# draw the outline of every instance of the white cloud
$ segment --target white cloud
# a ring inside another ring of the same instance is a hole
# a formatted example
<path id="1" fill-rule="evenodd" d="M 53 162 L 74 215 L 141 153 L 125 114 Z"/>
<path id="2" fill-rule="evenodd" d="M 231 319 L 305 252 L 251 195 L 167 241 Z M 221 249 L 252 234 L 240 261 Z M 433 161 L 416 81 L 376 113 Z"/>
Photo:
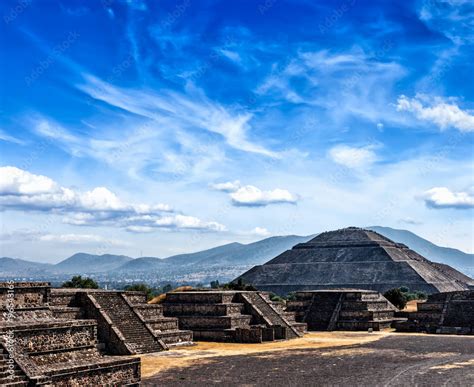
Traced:
<path id="1" fill-rule="evenodd" d="M 19 229 L 13 231 L 0 234 L 0 240 L 4 242 L 9 242 L 18 243 L 19 241 L 26 242 L 30 242 L 34 241 L 70 244 L 105 244 L 113 246 L 128 246 L 129 243 L 121 240 L 106 238 L 102 236 L 93 234 L 77 234 L 73 233 L 63 234 L 54 234 L 41 232 L 36 230 Z"/>
<path id="2" fill-rule="evenodd" d="M 24 141 L 17 138 L 11 135 L 0 129 L 0 141 L 4 141 L 14 143 L 21 145 L 24 145 L 25 143 Z"/>
<path id="3" fill-rule="evenodd" d="M 250 233 L 253 235 L 259 236 L 266 237 L 270 235 L 271 235 L 270 231 L 265 228 L 259 227 L 255 227 Z"/>
<path id="4" fill-rule="evenodd" d="M 418 95 L 414 98 L 409 98 L 403 95 L 398 98 L 396 107 L 398 111 L 406 111 L 414 114 L 417 119 L 435 124 L 441 129 L 445 129 L 449 127 L 453 127 L 463 132 L 469 132 L 474 131 L 474 115 L 467 111 L 460 109 L 458 105 L 454 103 L 449 103 L 438 97 L 430 101 L 427 96 Z"/>
<path id="5" fill-rule="evenodd" d="M 251 129 L 250 122 L 252 115 L 244 111 L 234 111 L 210 100 L 199 90 L 190 88 L 187 94 L 182 94 L 169 90 L 161 89 L 159 94 L 148 91 L 118 88 L 91 75 L 84 74 L 85 83 L 77 87 L 93 98 L 135 114 L 148 118 L 159 124 L 178 128 L 182 131 L 194 132 L 197 128 L 221 135 L 230 146 L 241 151 L 256 153 L 271 157 L 278 157 L 277 153 L 270 150 L 249 140 L 248 133 Z"/>
<path id="6" fill-rule="evenodd" d="M 237 191 L 241 186 L 240 180 L 236 180 L 232 182 L 227 182 L 211 184 L 211 188 L 215 190 L 229 193 Z"/>
<path id="7" fill-rule="evenodd" d="M 242 59 L 239 54 L 238 52 L 233 51 L 225 49 L 221 49 L 220 52 L 223 55 L 232 61 L 239 64 L 241 63 Z"/>
<path id="8" fill-rule="evenodd" d="M 374 163 L 377 159 L 376 153 L 373 150 L 374 146 L 358 147 L 353 147 L 345 145 L 337 145 L 329 150 L 329 155 L 332 160 L 337 163 L 346 167 L 355 169 L 359 169 L 363 168 L 368 167 Z"/>
<path id="9" fill-rule="evenodd" d="M 239 180 L 210 184 L 210 187 L 215 190 L 228 193 L 232 201 L 235 206 L 266 206 L 270 204 L 287 203 L 295 204 L 297 201 L 297 197 L 286 190 L 277 188 L 273 190 L 265 191 L 251 185 L 247 185 L 243 186 Z"/>
<path id="10" fill-rule="evenodd" d="M 114 239 L 108 239 L 98 235 L 86 234 L 74 234 L 47 234 L 43 235 L 38 238 L 41 241 L 45 242 L 81 244 L 106 244 L 116 246 L 128 246 L 129 244 L 123 241 L 118 240 Z"/>
<path id="11" fill-rule="evenodd" d="M 453 192 L 445 187 L 435 187 L 429 190 L 428 190 L 421 195 L 425 202 L 428 207 L 440 209 L 445 208 L 463 209 L 474 208 L 474 189 L 472 189 L 468 192 Z"/>
<path id="12" fill-rule="evenodd" d="M 237 206 L 266 206 L 272 204 L 288 203 L 295 204 L 297 201 L 297 197 L 286 190 L 277 188 L 273 190 L 265 191 L 251 185 L 241 186 L 238 190 L 230 194 L 233 204 Z"/>
<path id="13" fill-rule="evenodd" d="M 133 232 L 143 232 L 144 228 L 192 229 L 214 231 L 224 231 L 226 227 L 216 222 L 207 222 L 195 217 L 178 214 L 174 214 L 170 205 L 162 204 L 153 205 L 140 203 L 136 204 L 123 202 L 119 197 L 105 187 L 98 187 L 83 193 L 60 186 L 47 176 L 36 175 L 18 168 L 8 167 L 0 167 L 0 206 L 4 209 L 13 209 L 25 211 L 51 211 L 57 214 L 65 215 L 63 221 L 68 224 L 80 226 L 93 225 L 100 225 L 119 226 Z"/>

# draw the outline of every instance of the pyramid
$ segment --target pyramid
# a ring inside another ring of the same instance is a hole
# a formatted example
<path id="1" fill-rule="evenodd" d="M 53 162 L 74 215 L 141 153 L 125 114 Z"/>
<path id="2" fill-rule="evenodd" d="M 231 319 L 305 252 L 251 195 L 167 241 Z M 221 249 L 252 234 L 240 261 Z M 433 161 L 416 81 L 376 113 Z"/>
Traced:
<path id="1" fill-rule="evenodd" d="M 246 283 L 251 284 L 260 290 L 269 291 L 282 295 L 295 291 L 325 289 L 365 289 L 383 292 L 396 287 L 406 286 L 412 291 L 422 291 L 428 294 L 469 289 L 466 282 L 459 280 L 463 276 L 453 268 L 435 264 L 404 245 L 393 241 L 374 231 L 353 227 L 321 233 L 308 242 L 298 244 L 263 265 L 255 266 L 234 281 L 241 279 Z"/>

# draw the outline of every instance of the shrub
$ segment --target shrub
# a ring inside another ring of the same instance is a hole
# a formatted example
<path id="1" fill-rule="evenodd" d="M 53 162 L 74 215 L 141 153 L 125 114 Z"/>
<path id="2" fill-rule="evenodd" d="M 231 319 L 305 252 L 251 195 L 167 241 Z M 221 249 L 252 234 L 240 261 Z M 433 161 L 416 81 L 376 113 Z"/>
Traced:
<path id="1" fill-rule="evenodd" d="M 399 309 L 404 309 L 407 303 L 407 299 L 406 294 L 402 292 L 400 288 L 395 288 L 389 290 L 384 293 L 384 297 L 388 300 Z"/>
<path id="2" fill-rule="evenodd" d="M 270 300 L 276 302 L 283 302 L 286 300 L 280 296 L 276 294 L 271 292 L 269 295 Z"/>
<path id="3" fill-rule="evenodd" d="M 245 284 L 241 278 L 239 278 L 239 279 L 236 283 L 234 282 L 229 283 L 224 285 L 223 288 L 227 290 L 233 290 L 252 291 L 256 291 L 257 289 L 253 286 L 249 284 Z"/>

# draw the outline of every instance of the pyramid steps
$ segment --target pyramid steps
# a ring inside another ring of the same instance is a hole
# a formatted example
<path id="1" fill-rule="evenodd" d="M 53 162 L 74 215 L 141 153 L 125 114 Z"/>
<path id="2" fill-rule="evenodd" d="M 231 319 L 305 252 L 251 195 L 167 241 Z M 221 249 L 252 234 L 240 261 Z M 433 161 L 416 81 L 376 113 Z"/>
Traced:
<path id="1" fill-rule="evenodd" d="M 306 329 L 306 324 L 297 323 L 289 317 L 292 313 L 285 313 L 281 306 L 271 302 L 267 294 L 255 292 L 233 291 L 187 291 L 189 292 L 168 293 L 162 305 L 164 315 L 178 318 L 180 329 L 191 329 L 195 340 L 231 342 L 250 342 L 255 343 L 298 337 Z"/>
<path id="2" fill-rule="evenodd" d="M 323 233 L 307 242 L 298 244 L 264 264 L 254 267 L 234 280 L 251 284 L 261 291 L 267 291 L 282 295 L 297 291 L 337 289 L 361 289 L 377 291 L 382 293 L 390 289 L 406 286 L 413 290 L 422 291 L 428 294 L 447 291 L 460 291 L 469 289 L 469 282 L 463 281 L 466 277 L 451 267 L 435 264 L 404 245 L 393 241 L 373 231 L 352 227 Z M 365 295 L 366 300 L 377 301 L 378 295 Z"/>
<path id="3" fill-rule="evenodd" d="M 369 330 L 367 329 L 379 330 L 389 328 L 393 322 L 399 320 L 394 316 L 396 308 L 377 292 L 363 290 L 342 289 L 338 290 L 323 290 L 308 292 L 296 292 L 296 301 L 289 301 L 287 304 L 287 310 L 295 312 L 296 321 L 307 322 L 309 330 Z"/>
<path id="4" fill-rule="evenodd" d="M 97 303 L 102 311 L 110 320 L 118 330 L 124 337 L 124 343 L 129 349 L 132 354 L 137 354 L 151 352 L 156 352 L 167 349 L 164 343 L 160 342 L 147 327 L 120 293 L 112 292 L 99 292 L 90 295 Z"/>
<path id="5" fill-rule="evenodd" d="M 447 292 L 430 295 L 426 301 L 417 304 L 417 311 L 408 313 L 408 321 L 395 324 L 395 328 L 399 331 L 410 332 L 421 332 L 451 334 L 474 334 L 474 290 L 466 290 L 468 291 Z"/>

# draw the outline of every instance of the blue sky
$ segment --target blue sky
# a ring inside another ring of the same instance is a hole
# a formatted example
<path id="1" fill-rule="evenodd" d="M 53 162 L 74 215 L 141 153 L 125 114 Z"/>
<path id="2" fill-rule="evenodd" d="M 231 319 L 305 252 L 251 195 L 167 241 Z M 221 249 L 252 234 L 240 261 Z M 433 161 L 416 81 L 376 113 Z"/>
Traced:
<path id="1" fill-rule="evenodd" d="M 233 241 L 250 242 L 270 235 L 309 234 L 342 227 L 380 225 L 408 229 L 438 244 L 473 252 L 474 228 L 473 134 L 474 130 L 474 5 L 462 0 L 403 2 L 346 0 L 334 2 L 265 0 L 258 1 L 83 1 L 19 0 L 2 2 L 0 118 L 2 255 L 54 262 L 77 251 L 165 257 Z"/>

